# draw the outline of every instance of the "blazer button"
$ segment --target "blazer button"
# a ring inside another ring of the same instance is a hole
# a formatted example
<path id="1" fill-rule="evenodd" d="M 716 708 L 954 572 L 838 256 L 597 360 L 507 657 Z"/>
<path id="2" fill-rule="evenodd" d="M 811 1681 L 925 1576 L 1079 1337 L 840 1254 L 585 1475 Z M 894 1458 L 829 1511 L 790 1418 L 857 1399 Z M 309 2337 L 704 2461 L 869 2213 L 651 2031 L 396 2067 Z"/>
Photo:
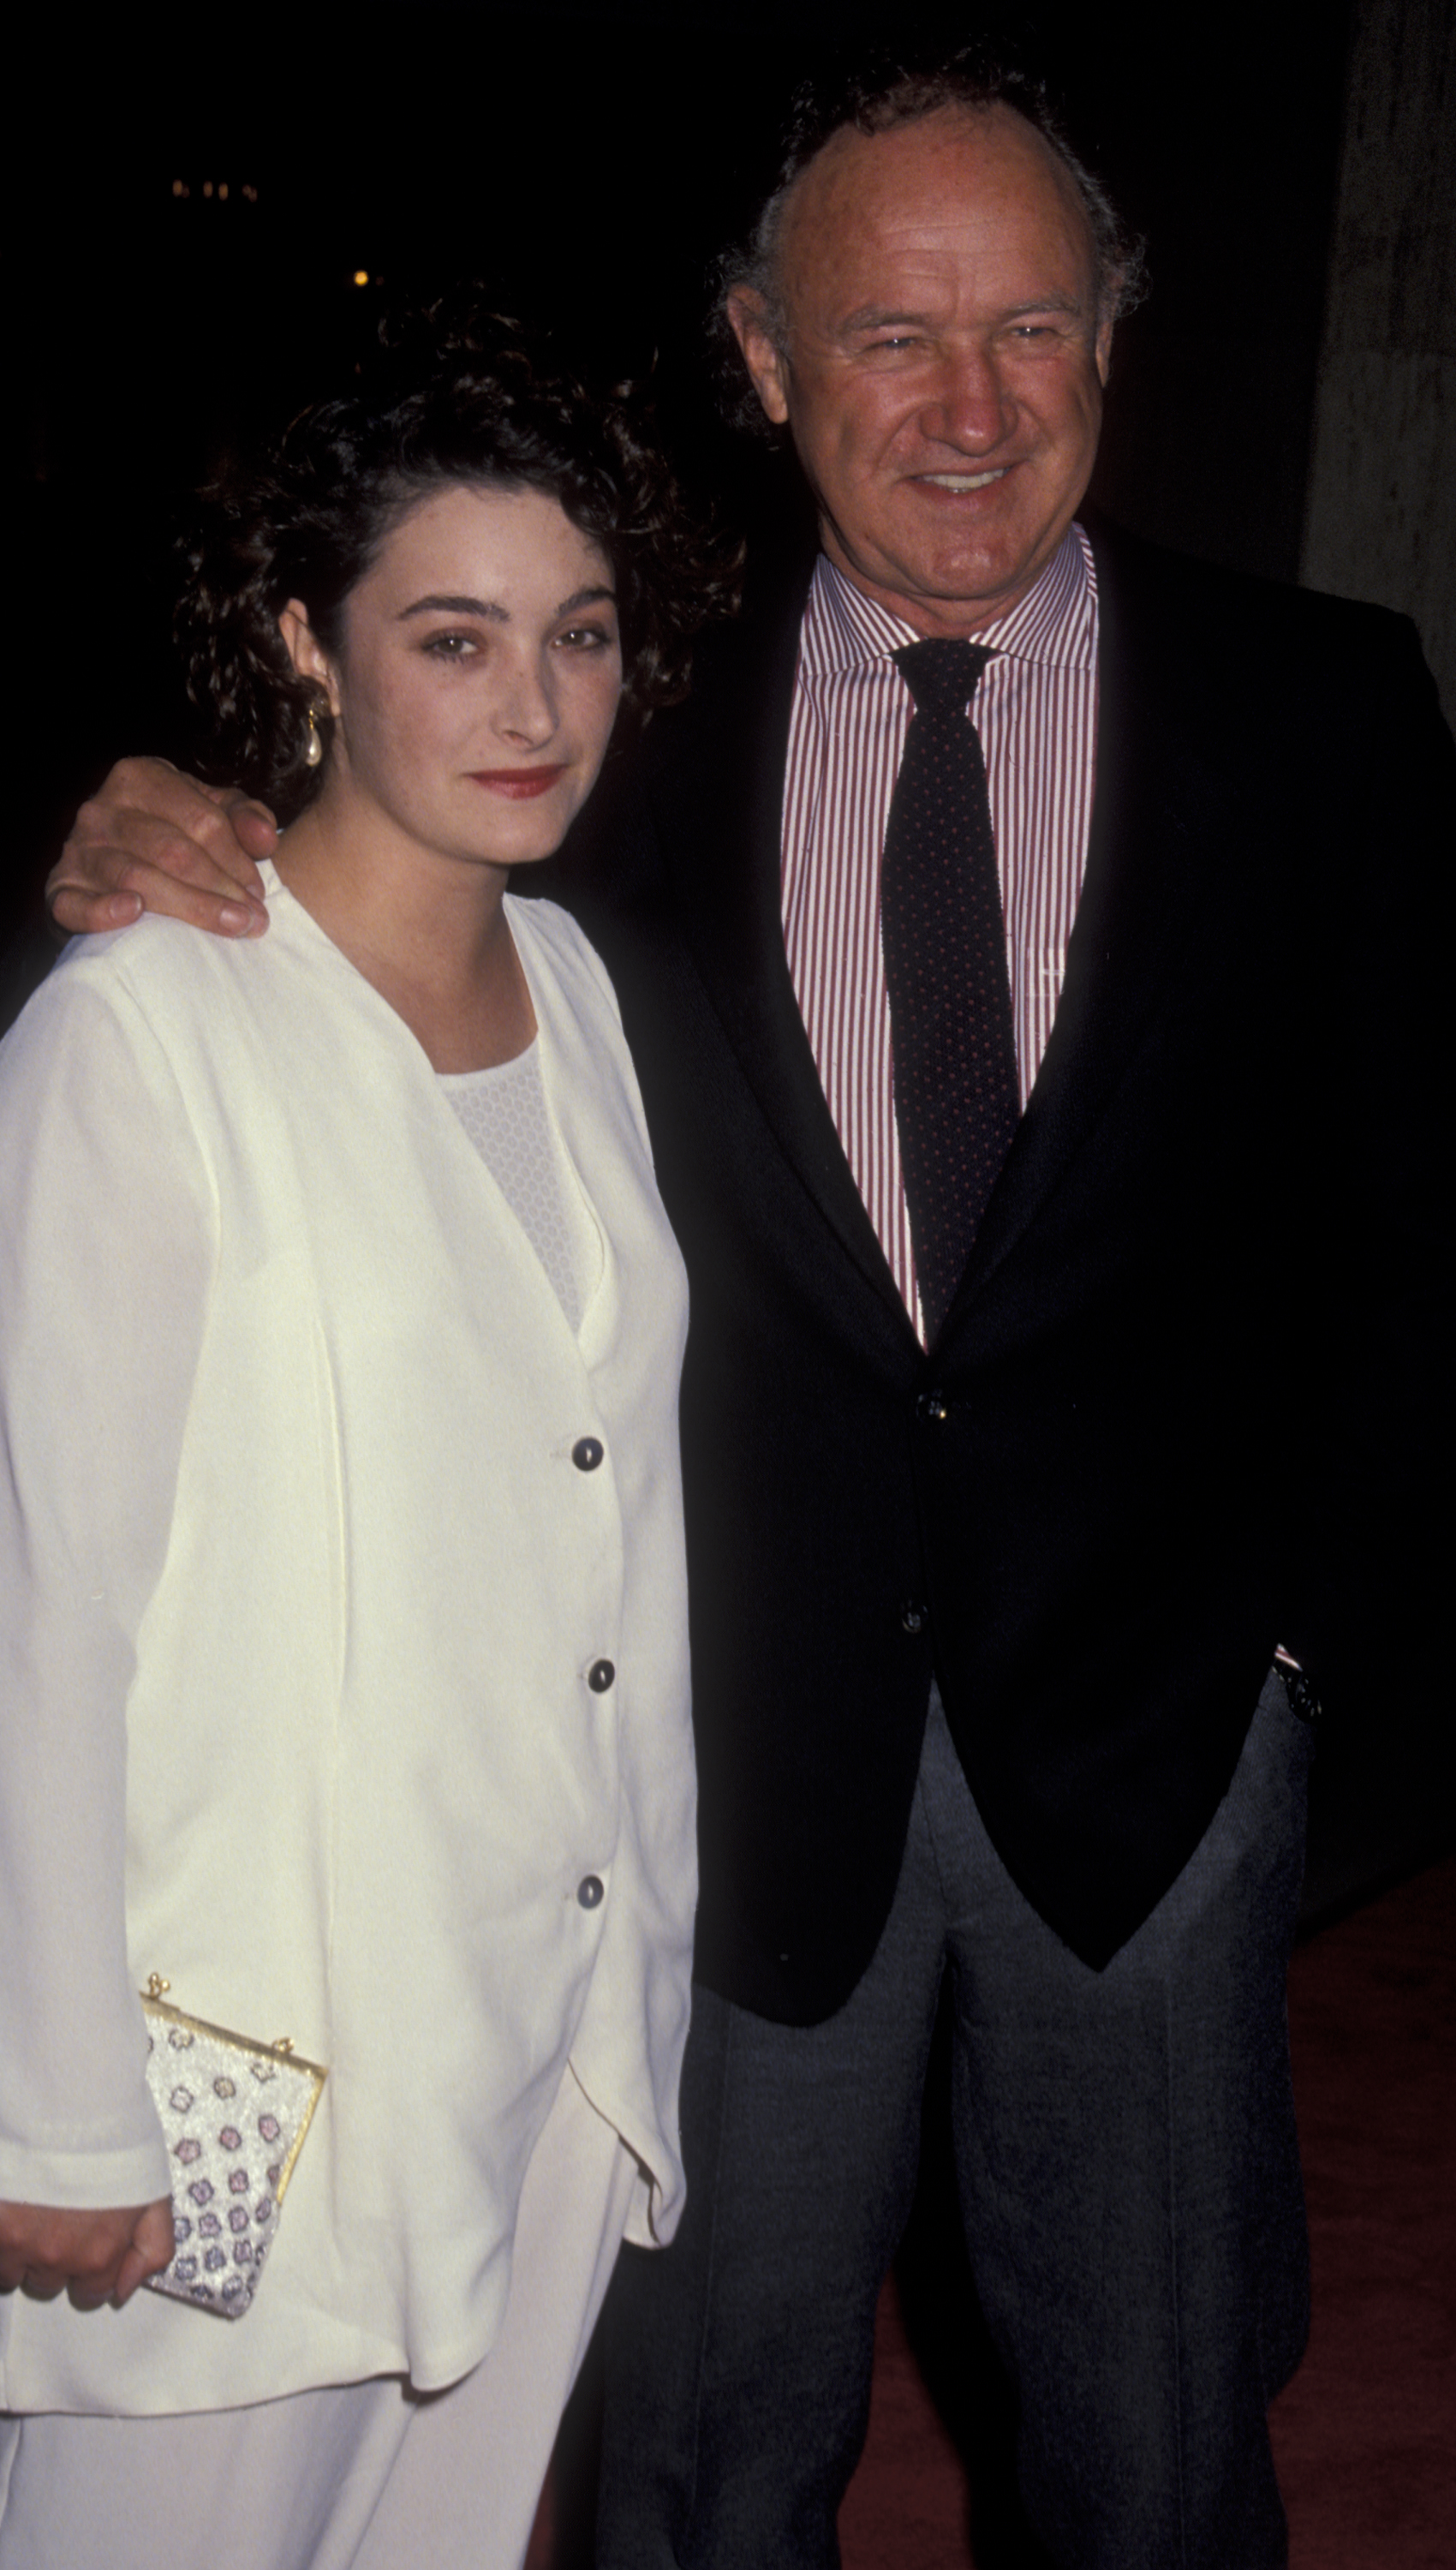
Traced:
<path id="1" fill-rule="evenodd" d="M 603 1460 L 604 1448 L 600 1441 L 592 1437 L 582 1437 L 576 1441 L 571 1450 L 571 1459 L 575 1467 L 584 1474 L 596 1470 Z"/>
<path id="2" fill-rule="evenodd" d="M 907 1633 L 911 1635 L 919 1633 L 923 1627 L 925 1619 L 922 1607 L 915 1600 L 908 1600 L 903 1605 L 901 1611 L 901 1620 L 903 1628 Z"/>
<path id="3" fill-rule="evenodd" d="M 917 1416 L 935 1424 L 943 1423 L 949 1416 L 949 1405 L 943 1394 L 935 1391 L 919 1395 L 916 1404 Z"/>
<path id="4" fill-rule="evenodd" d="M 576 1896 L 579 1905 L 583 1910 L 591 1911 L 600 1905 L 604 1897 L 604 1890 L 600 1879 L 593 1875 L 586 1875 L 578 1885 Z"/>
<path id="5" fill-rule="evenodd" d="M 601 1694 L 609 1690 L 614 1681 L 615 1674 L 614 1665 L 609 1659 L 601 1658 L 592 1663 L 587 1673 L 587 1683 L 592 1692 Z"/>

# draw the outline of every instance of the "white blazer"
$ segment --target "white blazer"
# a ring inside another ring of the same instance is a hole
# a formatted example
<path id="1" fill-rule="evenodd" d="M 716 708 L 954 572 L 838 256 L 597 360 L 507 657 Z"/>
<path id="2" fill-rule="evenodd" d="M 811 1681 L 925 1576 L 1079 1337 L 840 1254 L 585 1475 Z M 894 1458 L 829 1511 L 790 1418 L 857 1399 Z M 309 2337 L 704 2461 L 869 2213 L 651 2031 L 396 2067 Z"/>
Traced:
<path id="1" fill-rule="evenodd" d="M 157 1970 L 185 2010 L 258 2037 L 286 2035 L 330 2071 L 256 2302 L 236 2324 L 143 2292 L 119 2315 L 7 2296 L 0 2305 L 0 2407 L 151 2411 L 218 2406 L 397 2369 L 426 2389 L 454 2380 L 488 2351 L 505 2306 L 516 2208 L 526 2163 L 567 2062 L 644 2171 L 629 2237 L 667 2239 L 682 2203 L 676 2115 L 696 1881 L 676 1396 L 685 1325 L 684 1273 L 655 1188 L 637 1088 L 604 969 L 568 918 L 545 902 L 508 904 L 535 1005 L 547 1102 L 603 1253 L 578 1338 L 409 1030 L 273 877 L 267 938 L 223 944 L 160 919 L 73 947 L 0 1050 L 0 2198 L 82 2207 L 144 2202 L 170 2191 L 171 2169 L 146 2085 L 138 1986 Z"/>

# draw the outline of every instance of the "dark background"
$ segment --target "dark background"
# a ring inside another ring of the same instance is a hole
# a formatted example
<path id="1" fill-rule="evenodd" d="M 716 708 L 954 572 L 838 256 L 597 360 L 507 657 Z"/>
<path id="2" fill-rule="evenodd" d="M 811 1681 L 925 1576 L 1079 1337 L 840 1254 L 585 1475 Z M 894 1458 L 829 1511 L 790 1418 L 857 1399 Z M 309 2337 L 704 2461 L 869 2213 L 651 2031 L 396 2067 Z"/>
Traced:
<path id="1" fill-rule="evenodd" d="M 417 3 L 397 16 L 155 12 L 125 34 L 30 18 L 26 78 L 14 83 L 5 316 L 19 359 L 4 420 L 10 575 L 19 645 L 9 693 L 9 854 L 0 867 L 0 1021 L 45 961 L 38 890 L 78 802 L 125 749 L 186 754 L 187 732 L 169 642 L 172 535 L 190 487 L 333 379 L 372 332 L 383 300 L 471 275 L 506 309 L 550 316 L 619 372 L 655 367 L 664 421 L 691 484 L 743 518 L 786 505 L 792 469 L 718 425 L 702 356 L 702 321 L 711 253 L 743 224 L 772 170 L 775 123 L 792 81 L 835 42 L 958 40 L 992 12 L 862 5 L 671 9 L 625 0 L 591 8 L 541 0 L 521 11 Z M 1241 0 L 1154 17 L 1143 7 L 1064 5 L 993 13 L 1063 99 L 1074 139 L 1150 242 L 1151 293 L 1119 333 L 1096 496 L 1132 529 L 1218 562 L 1284 581 L 1314 579 L 1415 611 L 1437 665 L 1453 645 L 1433 561 L 1455 548 L 1448 471 L 1431 440 L 1456 341 L 1449 299 L 1451 0 Z M 1392 1705 L 1320 1762 L 1308 1905 L 1324 1913 L 1445 1843 L 1448 1807 L 1418 1760 L 1389 1752 L 1408 1732 L 1392 1663 Z"/>
<path id="2" fill-rule="evenodd" d="M 127 36 L 42 38 L 46 73 L 17 93 L 22 176 L 11 230 L 9 321 L 21 344 L 16 394 L 6 414 L 6 477 L 19 500 L 10 548 L 26 607 L 11 787 L 21 796 L 1 932 L 13 925 L 79 798 L 121 748 L 185 746 L 168 642 L 168 540 L 182 496 L 222 455 L 314 394 L 372 325 L 382 296 L 463 273 L 481 277 L 503 309 L 550 314 L 632 372 L 657 359 L 664 411 L 691 478 L 748 507 L 763 473 L 715 424 L 699 348 L 706 268 L 771 167 L 775 116 L 793 80 L 840 30 L 901 38 L 976 24 L 976 12 L 784 5 L 684 12 L 623 0 L 591 9 L 539 0 L 526 11 L 418 5 L 389 20 L 262 10 L 204 21 L 164 11 Z M 1154 290 L 1120 341 L 1098 494 L 1131 525 L 1217 559 L 1288 580 L 1296 576 L 1344 74 L 1347 14 L 1338 0 L 1272 8 L 1236 1 L 1150 35 L 1145 10 L 1004 12 L 1074 101 L 1075 135 L 1152 242 Z"/>

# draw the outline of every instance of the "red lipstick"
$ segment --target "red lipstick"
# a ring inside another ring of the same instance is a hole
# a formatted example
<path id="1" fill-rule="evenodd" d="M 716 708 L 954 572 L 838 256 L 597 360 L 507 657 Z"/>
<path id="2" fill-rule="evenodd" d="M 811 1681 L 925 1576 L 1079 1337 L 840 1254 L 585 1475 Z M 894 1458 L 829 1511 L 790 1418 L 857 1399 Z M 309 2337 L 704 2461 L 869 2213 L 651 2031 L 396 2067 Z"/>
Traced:
<path id="1" fill-rule="evenodd" d="M 532 799 L 547 791 L 565 771 L 565 762 L 548 766 L 513 768 L 469 772 L 471 780 L 510 799 Z"/>

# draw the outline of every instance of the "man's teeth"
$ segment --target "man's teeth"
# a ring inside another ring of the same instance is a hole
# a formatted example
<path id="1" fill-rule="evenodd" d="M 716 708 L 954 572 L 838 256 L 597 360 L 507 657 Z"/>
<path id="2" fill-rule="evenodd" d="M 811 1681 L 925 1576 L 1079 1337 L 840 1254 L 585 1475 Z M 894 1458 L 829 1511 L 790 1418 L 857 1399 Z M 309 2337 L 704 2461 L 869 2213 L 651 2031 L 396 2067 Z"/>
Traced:
<path id="1" fill-rule="evenodd" d="M 993 468 L 977 474 L 963 474 L 933 473 L 919 477 L 935 486 L 958 492 L 976 490 L 1002 477 L 1007 468 Z"/>

